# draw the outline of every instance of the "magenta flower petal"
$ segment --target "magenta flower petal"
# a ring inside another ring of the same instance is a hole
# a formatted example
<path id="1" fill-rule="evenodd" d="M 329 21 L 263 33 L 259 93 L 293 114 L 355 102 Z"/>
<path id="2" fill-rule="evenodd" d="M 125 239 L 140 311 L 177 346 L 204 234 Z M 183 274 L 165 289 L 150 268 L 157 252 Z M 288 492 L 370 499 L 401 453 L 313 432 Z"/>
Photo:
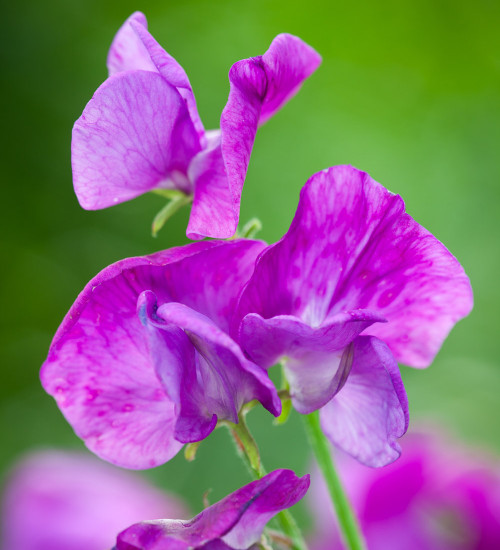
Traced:
<path id="1" fill-rule="evenodd" d="M 305 352 L 328 352 L 342 350 L 357 336 L 368 327 L 376 322 L 384 322 L 384 318 L 374 312 L 363 310 L 337 314 L 329 318 L 320 326 L 310 326 L 298 318 L 290 315 L 280 315 L 267 319 L 253 313 L 246 315 L 240 324 L 239 335 L 245 350 L 252 360 L 266 368 L 272 366 L 284 355 L 295 357 Z"/>
<path id="2" fill-rule="evenodd" d="M 228 188 L 228 182 L 225 170 L 220 144 L 220 131 L 212 131 L 207 139 L 207 147 L 195 156 L 189 167 L 188 174 L 190 179 L 194 184 L 194 194 L 192 207 L 186 234 L 191 239 L 200 239 L 207 235 L 213 238 L 227 238 L 233 235 L 237 229 L 239 214 L 235 210 L 233 201 Z"/>
<path id="3" fill-rule="evenodd" d="M 377 338 L 360 336 L 353 341 L 353 350 L 352 367 L 346 382 L 338 394 L 321 409 L 320 415 L 322 428 L 325 434 L 332 442 L 364 464 L 374 467 L 384 466 L 399 457 L 401 451 L 396 439 L 402 436 L 407 430 L 409 417 L 408 412 L 408 402 L 397 364 L 387 346 Z"/>
<path id="4" fill-rule="evenodd" d="M 296 215 L 287 234 L 277 243 L 264 250 L 258 258 L 254 273 L 242 293 L 231 329 L 233 335 L 253 361 L 266 368 L 281 359 L 285 367 L 295 408 L 304 414 L 320 407 L 324 431 L 332 441 L 367 464 L 375 466 L 386 464 L 400 455 L 395 440 L 406 431 L 408 410 L 404 390 L 396 364 L 396 359 L 414 366 L 424 366 L 433 358 L 454 323 L 469 313 L 472 306 L 470 283 L 460 264 L 440 242 L 405 213 L 402 199 L 388 191 L 364 173 L 349 166 L 337 166 L 314 175 L 307 183 L 302 191 Z M 355 313 L 369 315 L 358 324 L 333 326 L 331 320 Z M 349 371 L 349 348 L 353 346 L 352 365 Z M 341 326 L 339 342 L 332 336 Z"/>
<path id="5" fill-rule="evenodd" d="M 258 124 L 263 124 L 271 117 L 290 99 L 298 92 L 303 82 L 317 69 L 321 62 L 321 56 L 310 46 L 297 37 L 289 34 L 280 34 L 273 41 L 269 49 L 262 57 L 262 63 L 267 75 L 267 87 Z"/>
<path id="6" fill-rule="evenodd" d="M 136 313 L 137 292 L 125 276 L 109 277 L 116 268 L 115 264 L 100 274 L 88 284 L 69 312 L 64 323 L 65 328 L 57 333 L 41 372 L 41 379 L 45 390 L 55 398 L 60 409 L 79 437 L 83 439 L 88 448 L 102 458 L 120 466 L 130 468 L 147 468 L 166 462 L 180 450 L 182 444 L 174 439 L 176 417 L 175 405 L 164 392 L 152 366 L 144 329 Z"/>
<path id="7" fill-rule="evenodd" d="M 388 344 L 398 360 L 413 366 L 425 366 L 432 360 L 452 326 L 469 312 L 472 306 L 472 297 L 469 280 L 458 262 L 440 242 L 404 212 L 404 204 L 401 198 L 389 192 L 365 173 L 348 166 L 337 166 L 312 176 L 302 191 L 296 215 L 288 232 L 279 243 L 267 249 L 259 260 L 255 274 L 244 293 L 240 305 L 240 318 L 252 311 L 267 319 L 277 315 L 295 315 L 312 326 L 320 326 L 330 315 L 360 309 L 367 309 L 378 313 L 387 319 L 387 323 L 374 325 L 365 331 L 382 339 Z"/>
<path id="8" fill-rule="evenodd" d="M 168 83 L 175 87 L 181 96 L 185 101 L 193 124 L 197 131 L 201 146 L 204 148 L 206 143 L 205 130 L 198 113 L 195 97 L 188 77 L 181 65 L 169 54 L 164 50 L 147 30 L 147 26 L 136 20 L 131 22 L 131 26 L 135 31 L 146 49 L 155 67 Z"/>
<path id="9" fill-rule="evenodd" d="M 157 187 L 177 187 L 189 192 L 190 187 L 186 174 L 191 157 L 200 150 L 199 139 L 181 95 L 157 73 L 142 71 L 121 73 L 109 78 L 96 92 L 73 127 L 72 160 L 74 187 L 81 206 L 87 209 L 99 209 L 134 198 Z"/>
<path id="10" fill-rule="evenodd" d="M 142 317 L 146 317 L 154 331 L 150 338 L 152 354 L 157 375 L 171 399 L 179 405 L 175 436 L 178 441 L 189 442 L 203 440 L 213 429 L 218 419 L 238 423 L 238 413 L 244 403 L 257 399 L 276 417 L 281 413 L 281 404 L 273 384 L 267 375 L 261 368 L 247 360 L 236 343 L 205 316 L 180 303 L 170 302 L 157 307 L 155 297 L 150 293 L 141 296 L 138 307 L 143 309 Z"/>
<path id="11" fill-rule="evenodd" d="M 147 21 L 145 15 L 140 12 L 135 12 L 126 20 L 115 36 L 108 53 L 107 62 L 107 66 L 110 76 L 121 72 L 141 70 L 156 72 L 157 70 L 146 47 L 134 29 L 132 23 L 139 25 L 147 30 Z"/>
<path id="12" fill-rule="evenodd" d="M 242 368 L 242 381 L 254 376 L 256 393 L 252 398 L 261 398 L 270 409 L 279 405 L 275 391 L 261 368 L 251 364 L 241 354 L 234 356 L 236 345 L 223 331 L 229 329 L 229 318 L 233 313 L 239 292 L 249 277 L 257 254 L 264 245 L 256 241 L 240 241 L 222 242 L 210 241 L 173 249 L 149 256 L 124 260 L 105 269 L 87 285 L 67 315 L 56 335 L 41 373 L 42 385 L 54 397 L 66 418 L 91 450 L 106 460 L 128 468 L 147 468 L 165 462 L 177 453 L 185 439 L 176 439 L 181 401 L 189 402 L 190 387 L 185 387 L 185 395 L 164 386 L 167 366 L 162 362 L 161 380 L 158 376 L 158 355 L 170 344 L 171 376 L 174 380 L 180 373 L 179 358 L 174 361 L 176 352 L 181 349 L 183 356 L 193 355 L 197 349 L 181 328 L 170 323 L 177 331 L 177 336 L 152 345 L 151 327 L 142 323 L 137 311 L 139 297 L 146 291 L 153 292 L 160 306 L 170 302 L 179 302 L 197 311 L 190 316 L 203 316 L 204 322 L 213 336 L 212 340 L 197 343 L 198 349 L 202 346 L 219 346 L 216 351 L 222 354 L 224 345 L 230 346 L 224 352 L 234 359 L 227 369 Z M 233 402 L 238 406 L 247 395 L 243 388 L 239 388 Z M 207 433 L 206 414 L 198 417 L 200 433 Z M 208 416 L 209 422 L 219 410 L 206 399 L 205 404 L 216 408 Z M 195 335 L 201 331 L 201 327 L 193 327 L 186 322 Z M 234 375 L 223 371 L 222 376 L 231 379 Z M 197 369 L 207 368 L 204 362 Z"/>
<path id="13" fill-rule="evenodd" d="M 277 470 L 241 488 L 217 503 L 207 508 L 189 522 L 177 520 L 162 520 L 139 523 L 125 530 L 118 536 L 116 550 L 183 550 L 189 548 L 198 549 L 202 547 L 217 550 L 228 548 L 232 550 L 245 550 L 259 541 L 266 523 L 277 513 L 294 505 L 304 496 L 309 486 L 309 475 L 299 478 L 291 470 Z"/>
<path id="14" fill-rule="evenodd" d="M 315 50 L 298 38 L 287 34 L 281 34 L 274 39 L 269 49 L 264 55 L 239 61 L 232 66 L 229 73 L 230 91 L 227 103 L 222 113 L 220 122 L 221 134 L 221 151 L 225 175 L 227 179 L 226 192 L 233 206 L 234 230 L 238 222 L 242 189 L 258 125 L 263 123 L 269 118 L 289 99 L 297 92 L 303 81 L 311 75 L 320 64 L 321 59 Z M 211 235 L 211 228 L 198 227 L 199 234 Z M 207 162 L 207 170 L 212 170 L 215 161 Z M 219 235 L 223 238 L 231 235 Z M 221 187 L 218 181 L 217 188 Z"/>
<path id="15" fill-rule="evenodd" d="M 110 466 L 93 457 L 82 454 L 58 451 L 45 451 L 30 455 L 17 466 L 7 481 L 2 506 L 1 547 L 6 550 L 101 550 L 112 547 L 118 533 L 132 523 L 139 521 L 144 517 L 178 516 L 185 513 L 185 507 L 176 499 L 155 489 L 139 477 Z"/>
<path id="16" fill-rule="evenodd" d="M 249 314 L 243 320 L 240 327 L 240 340 L 249 357 L 258 364 L 267 368 L 276 363 L 281 357 L 286 356 L 284 363 L 285 373 L 290 386 L 292 402 L 297 411 L 303 414 L 309 413 L 323 406 L 339 391 L 349 373 L 351 364 L 346 348 L 359 334 L 374 322 L 383 321 L 381 317 L 371 312 L 361 311 L 338 314 L 330 318 L 319 327 L 311 327 L 295 317 L 283 315 L 265 319 L 256 314 Z"/>
<path id="17" fill-rule="evenodd" d="M 198 133 L 202 146 L 205 142 L 205 131 L 197 110 L 196 103 L 190 82 L 182 66 L 169 54 L 164 50 L 147 30 L 147 21 L 145 15 L 140 12 L 135 12 L 125 22 L 119 30 L 114 39 L 108 54 L 107 64 L 110 76 L 118 72 L 137 70 L 143 70 L 155 72 L 159 72 L 169 84 L 176 88 L 186 102 L 191 119 Z"/>

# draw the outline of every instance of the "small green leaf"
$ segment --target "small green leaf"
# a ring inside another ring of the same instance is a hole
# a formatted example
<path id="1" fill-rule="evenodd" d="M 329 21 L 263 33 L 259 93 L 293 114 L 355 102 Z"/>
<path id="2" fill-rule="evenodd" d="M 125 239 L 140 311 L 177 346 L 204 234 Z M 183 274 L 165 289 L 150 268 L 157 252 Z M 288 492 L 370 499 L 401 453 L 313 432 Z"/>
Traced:
<path id="1" fill-rule="evenodd" d="M 281 388 L 278 393 L 279 396 L 282 402 L 282 411 L 279 417 L 274 420 L 274 425 L 283 425 L 288 419 L 291 413 L 292 409 L 292 404 L 289 391 L 290 387 L 285 373 L 284 364 L 287 359 L 283 357 L 281 367 Z"/>
<path id="2" fill-rule="evenodd" d="M 290 397 L 282 399 L 282 411 L 279 417 L 278 417 L 274 420 L 274 424 L 277 425 L 283 425 L 288 419 L 292 411 L 292 403 Z"/>

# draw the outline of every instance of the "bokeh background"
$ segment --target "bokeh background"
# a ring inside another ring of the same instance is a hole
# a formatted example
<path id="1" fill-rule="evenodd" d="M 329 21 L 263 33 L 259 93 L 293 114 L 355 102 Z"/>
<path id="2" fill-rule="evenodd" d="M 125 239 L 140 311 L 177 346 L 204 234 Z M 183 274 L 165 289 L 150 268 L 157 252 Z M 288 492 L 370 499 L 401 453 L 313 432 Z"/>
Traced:
<path id="1" fill-rule="evenodd" d="M 324 62 L 295 99 L 258 132 L 243 194 L 241 220 L 257 215 L 264 222 L 261 237 L 271 242 L 283 235 L 293 217 L 300 188 L 311 174 L 334 164 L 349 163 L 369 172 L 374 178 L 405 199 L 409 213 L 445 243 L 464 265 L 475 291 L 475 310 L 452 331 L 433 365 L 423 372 L 401 367 L 409 398 L 412 425 L 430 421 L 441 424 L 466 442 L 500 456 L 499 270 L 500 116 L 500 3 L 493 1 L 414 0 L 409 2 L 254 1 L 196 1 L 24 0 L 3 5 L 0 54 L 2 58 L 1 205 L 0 337 L 1 355 L 0 414 L 1 428 L 0 469 L 5 473 L 25 451 L 42 447 L 84 448 L 39 384 L 38 371 L 58 324 L 86 282 L 103 267 L 126 256 L 140 255 L 186 242 L 187 211 L 177 214 L 154 240 L 150 235 L 150 222 L 163 203 L 158 196 L 146 196 L 98 213 L 81 211 L 72 190 L 70 160 L 71 127 L 96 88 L 106 78 L 105 59 L 113 35 L 128 15 L 138 9 L 146 13 L 153 36 L 184 66 L 191 80 L 205 127 L 216 127 L 228 93 L 227 71 L 234 61 L 263 53 L 275 35 L 282 31 L 299 35 L 321 53 Z M 146 473 L 154 482 L 187 498 L 194 511 L 201 509 L 201 494 L 212 487 L 212 502 L 249 480 L 236 458 L 227 434 L 219 429 L 200 446 L 196 462 L 185 463 L 182 453 L 168 464 Z M 296 413 L 284 427 L 273 427 L 269 415 L 255 410 L 249 418 L 268 468 L 290 467 L 303 474 L 310 468 L 304 428 Z"/>

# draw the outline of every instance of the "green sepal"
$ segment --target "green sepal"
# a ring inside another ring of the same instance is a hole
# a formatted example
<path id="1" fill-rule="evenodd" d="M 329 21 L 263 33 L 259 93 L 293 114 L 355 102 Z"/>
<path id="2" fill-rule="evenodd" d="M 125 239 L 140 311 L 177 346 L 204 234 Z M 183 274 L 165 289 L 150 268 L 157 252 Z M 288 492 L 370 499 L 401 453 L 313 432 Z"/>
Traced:
<path id="1" fill-rule="evenodd" d="M 171 216 L 184 206 L 193 201 L 193 195 L 187 195 L 179 190 L 162 189 L 158 189 L 153 192 L 169 199 L 165 206 L 156 214 L 152 224 L 152 236 L 156 237 L 158 233 Z"/>
<path id="2" fill-rule="evenodd" d="M 184 451 L 184 455 L 186 460 L 190 462 L 194 461 L 195 460 L 197 451 L 201 443 L 201 441 L 197 441 L 199 442 L 190 443 L 185 446 Z"/>
<path id="3" fill-rule="evenodd" d="M 245 239 L 252 239 L 261 231 L 262 227 L 262 222 L 257 218 L 255 217 L 251 219 L 244 225 L 239 234 L 239 237 Z"/>

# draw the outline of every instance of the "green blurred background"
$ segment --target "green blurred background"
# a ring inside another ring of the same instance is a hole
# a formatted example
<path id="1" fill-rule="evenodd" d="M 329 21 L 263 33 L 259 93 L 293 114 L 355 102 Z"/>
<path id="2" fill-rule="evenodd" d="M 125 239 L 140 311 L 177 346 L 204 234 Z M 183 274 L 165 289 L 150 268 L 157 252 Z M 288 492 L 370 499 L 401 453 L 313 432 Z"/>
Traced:
<path id="1" fill-rule="evenodd" d="M 412 426 L 425 421 L 439 422 L 465 441 L 500 455 L 500 366 L 498 358 L 499 269 L 500 21 L 500 3 L 493 1 L 468 2 L 417 0 L 411 2 L 251 1 L 113 2 L 106 0 L 27 0 L 2 7 L 2 114 L 1 309 L 1 430 L 0 468 L 4 473 L 21 454 L 33 448 L 57 446 L 83 447 L 39 384 L 38 371 L 57 326 L 84 284 L 99 270 L 118 259 L 184 243 L 187 211 L 175 216 L 155 241 L 149 234 L 151 219 L 163 204 L 158 196 L 147 196 L 102 212 L 81 211 L 72 190 L 70 160 L 71 126 L 106 75 L 105 58 L 113 35 L 128 15 L 138 9 L 146 13 L 152 34 L 187 69 L 206 128 L 216 127 L 228 93 L 227 69 L 237 60 L 264 52 L 275 35 L 284 31 L 299 35 L 321 53 L 324 62 L 295 99 L 258 132 L 243 195 L 241 221 L 256 215 L 263 221 L 262 238 L 272 242 L 281 236 L 292 220 L 301 186 L 311 174 L 334 164 L 351 163 L 405 198 L 408 212 L 438 237 L 460 259 L 471 279 L 475 294 L 475 311 L 454 329 L 431 368 L 423 372 L 402 368 L 410 403 Z M 249 480 L 223 430 L 217 430 L 200 448 L 196 462 L 187 464 L 181 454 L 168 464 L 148 473 L 159 485 L 184 495 L 198 511 L 203 491 L 213 487 L 212 501 Z M 308 470 L 308 452 L 301 423 L 296 414 L 285 427 L 272 427 L 270 416 L 255 410 L 249 418 L 268 468 L 291 467 L 301 474 Z"/>

